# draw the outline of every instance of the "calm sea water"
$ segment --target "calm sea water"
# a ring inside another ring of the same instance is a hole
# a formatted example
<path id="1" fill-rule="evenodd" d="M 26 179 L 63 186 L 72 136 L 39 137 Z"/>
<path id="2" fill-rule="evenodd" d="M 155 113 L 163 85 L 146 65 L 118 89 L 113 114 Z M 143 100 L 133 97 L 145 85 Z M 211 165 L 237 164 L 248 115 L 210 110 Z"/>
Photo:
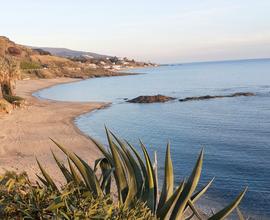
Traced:
<path id="1" fill-rule="evenodd" d="M 48 99 L 71 101 L 107 101 L 112 102 L 111 107 L 83 115 L 76 119 L 76 125 L 84 132 L 105 142 L 104 123 L 117 134 L 135 144 L 140 137 L 149 147 L 150 151 L 157 151 L 159 157 L 161 174 L 163 170 L 162 164 L 167 141 L 171 141 L 171 148 L 177 182 L 188 176 L 192 169 L 200 149 L 204 146 L 205 150 L 205 157 L 201 184 L 207 183 L 212 177 L 216 177 L 212 187 L 202 201 L 213 205 L 216 211 L 220 208 L 220 204 L 226 205 L 246 186 L 250 187 L 242 203 L 241 207 L 247 215 L 253 216 L 257 219 L 270 219 L 270 102 L 270 59 L 260 60 L 187 64 L 135 70 L 143 75 L 139 75 L 104 78 L 100 78 L 56 86 L 39 92 L 35 95 Z M 240 97 L 188 102 L 183 103 L 176 101 L 159 104 L 133 104 L 124 102 L 124 98 L 133 98 L 140 95 L 150 95 L 161 94 L 181 98 L 191 96 L 231 94 L 235 92 L 253 92 L 257 95 L 253 97 Z"/>

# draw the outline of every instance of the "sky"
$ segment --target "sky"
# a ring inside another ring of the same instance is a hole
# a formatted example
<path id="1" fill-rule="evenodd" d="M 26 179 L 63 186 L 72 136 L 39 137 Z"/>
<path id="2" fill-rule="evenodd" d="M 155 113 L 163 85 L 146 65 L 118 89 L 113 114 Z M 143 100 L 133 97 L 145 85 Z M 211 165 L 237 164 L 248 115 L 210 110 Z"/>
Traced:
<path id="1" fill-rule="evenodd" d="M 138 60 L 151 61 L 159 63 L 171 63 L 218 60 L 226 60 L 270 57 L 270 0 L 174 0 L 138 0 L 134 1 L 114 0 L 102 0 L 98 1 L 88 0 L 48 0 L 44 1 L 36 0 L 0 0 L 1 4 L 0 13 L 0 35 L 6 36 L 17 43 L 34 46 L 61 47 L 124 57 L 134 58 Z"/>

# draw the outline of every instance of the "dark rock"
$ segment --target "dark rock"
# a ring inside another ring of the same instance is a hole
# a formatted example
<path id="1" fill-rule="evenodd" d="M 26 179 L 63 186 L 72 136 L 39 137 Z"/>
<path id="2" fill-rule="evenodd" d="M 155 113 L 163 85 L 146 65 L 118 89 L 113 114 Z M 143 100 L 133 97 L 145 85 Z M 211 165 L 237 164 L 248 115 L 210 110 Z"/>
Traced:
<path id="1" fill-rule="evenodd" d="M 9 54 L 13 56 L 17 56 L 21 55 L 21 50 L 15 47 L 9 47 L 7 50 L 8 54 Z"/>
<path id="2" fill-rule="evenodd" d="M 162 102 L 166 102 L 172 100 L 176 99 L 175 98 L 162 95 L 158 94 L 160 95 L 148 96 L 140 96 L 133 99 L 127 101 L 127 102 L 134 103 L 151 103 Z"/>
<path id="3" fill-rule="evenodd" d="M 232 97 L 243 96 L 255 96 L 256 94 L 255 93 L 247 92 L 237 92 L 239 93 L 234 93 L 230 95 L 228 95 L 228 97 Z"/>
<path id="4" fill-rule="evenodd" d="M 210 95 L 194 97 L 188 97 L 183 99 L 179 99 L 180 102 L 192 101 L 205 100 L 219 98 L 233 97 L 244 96 L 255 96 L 255 93 L 247 92 L 239 92 L 237 93 L 230 94 L 228 95 L 224 95 L 210 96 Z"/>

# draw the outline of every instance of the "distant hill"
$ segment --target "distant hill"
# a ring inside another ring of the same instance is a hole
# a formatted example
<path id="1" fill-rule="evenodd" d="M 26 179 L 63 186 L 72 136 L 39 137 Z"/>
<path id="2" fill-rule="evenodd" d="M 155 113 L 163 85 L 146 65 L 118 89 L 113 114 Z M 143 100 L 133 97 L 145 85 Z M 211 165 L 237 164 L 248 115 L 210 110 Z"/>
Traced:
<path id="1" fill-rule="evenodd" d="M 39 49 L 38 48 L 49 52 L 53 55 L 62 57 L 66 57 L 70 58 L 75 57 L 84 57 L 100 59 L 107 58 L 107 57 L 111 58 L 113 56 L 104 55 L 90 52 L 80 51 L 73 50 L 64 48 L 60 48 L 44 47 L 32 47 L 37 49 Z"/>

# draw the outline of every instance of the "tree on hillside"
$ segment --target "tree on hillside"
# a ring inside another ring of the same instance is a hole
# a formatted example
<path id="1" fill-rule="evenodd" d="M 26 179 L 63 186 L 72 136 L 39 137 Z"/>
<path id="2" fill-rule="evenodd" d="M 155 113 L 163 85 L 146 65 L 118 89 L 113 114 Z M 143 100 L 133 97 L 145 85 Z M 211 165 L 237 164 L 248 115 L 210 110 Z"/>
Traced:
<path id="1" fill-rule="evenodd" d="M 14 93 L 15 87 L 15 80 L 18 76 L 19 72 L 19 64 L 18 60 L 14 57 L 9 55 L 5 55 L 7 56 L 0 57 L 0 98 L 1 98 L 5 95 L 15 95 L 15 91 Z"/>

